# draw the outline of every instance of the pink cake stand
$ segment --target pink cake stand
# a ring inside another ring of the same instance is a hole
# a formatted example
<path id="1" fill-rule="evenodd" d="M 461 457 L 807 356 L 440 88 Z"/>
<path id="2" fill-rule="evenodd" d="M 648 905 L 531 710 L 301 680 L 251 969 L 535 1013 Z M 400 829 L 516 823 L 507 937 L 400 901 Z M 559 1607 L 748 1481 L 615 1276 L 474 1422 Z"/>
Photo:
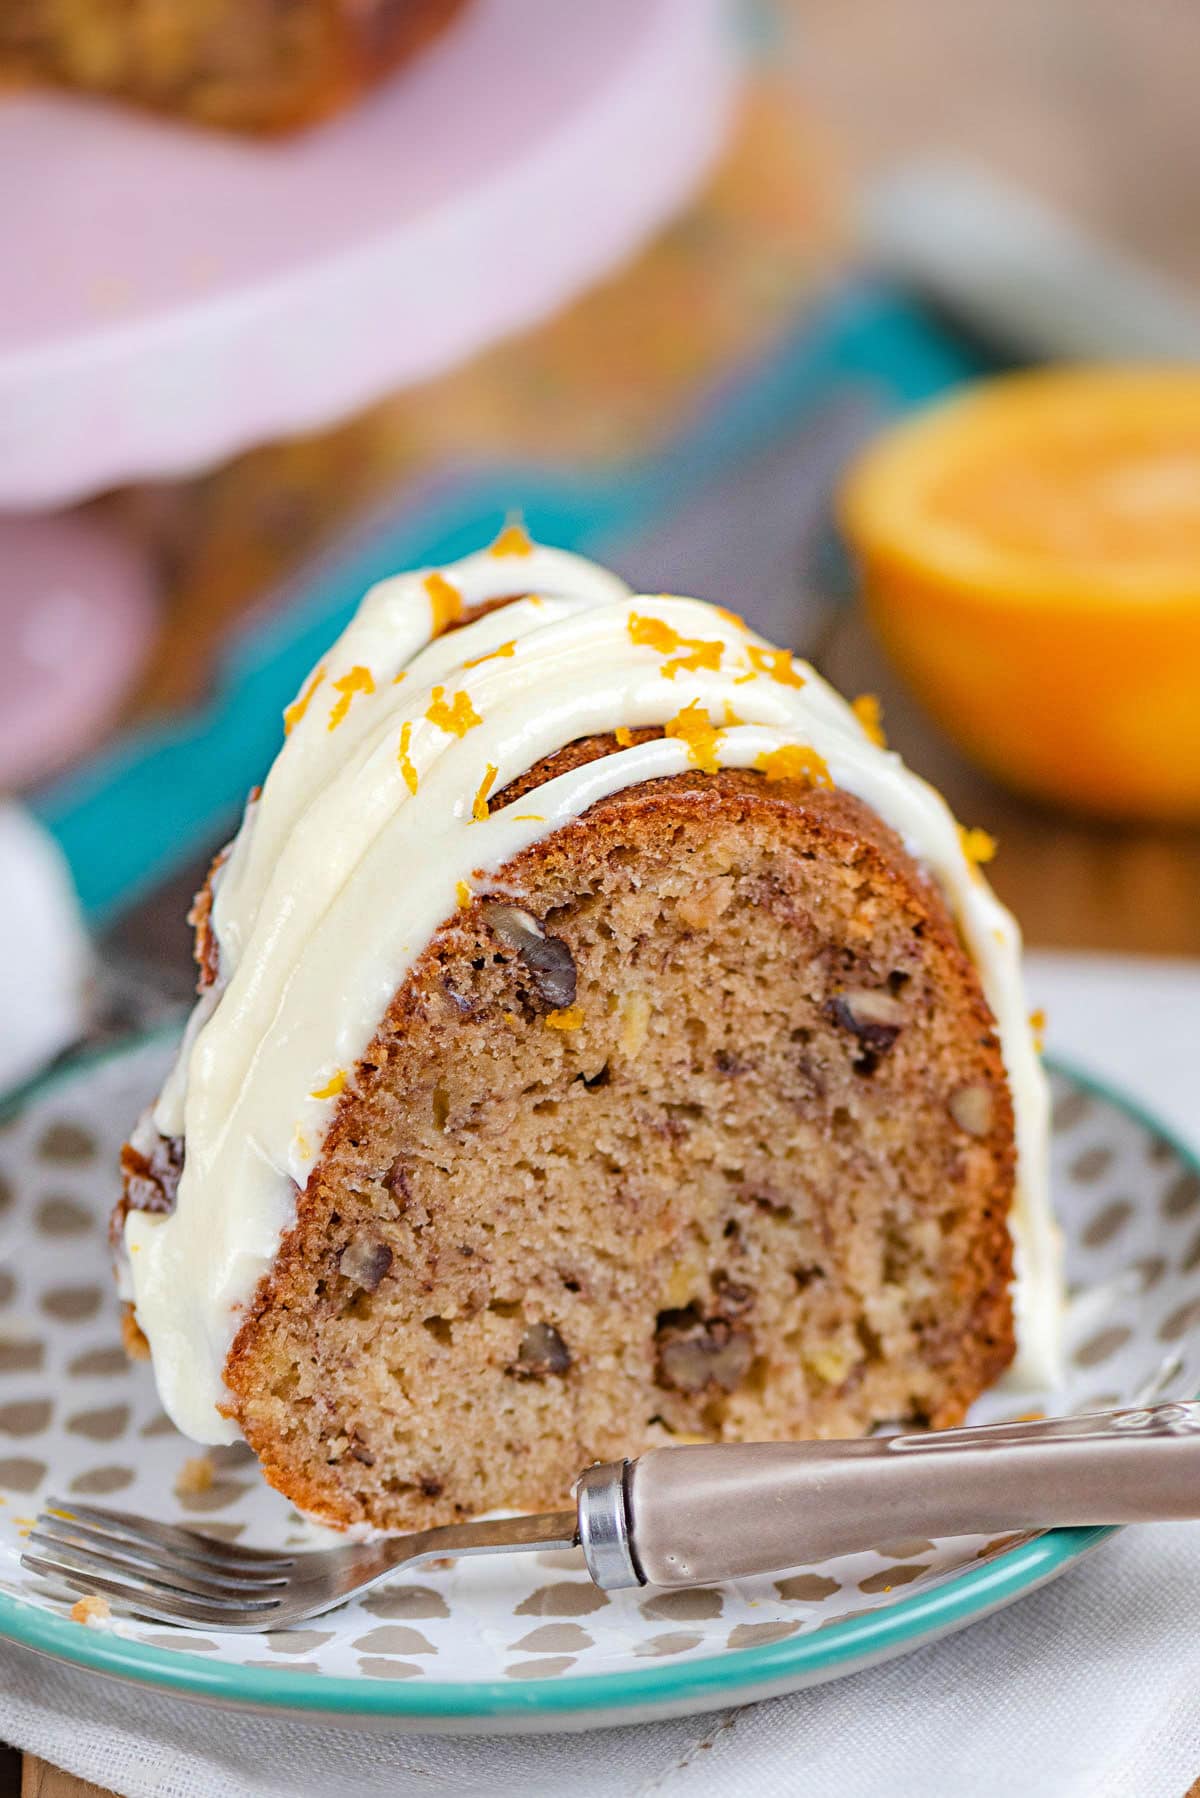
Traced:
<path id="1" fill-rule="evenodd" d="M 473 0 L 445 38 L 359 108 L 321 128 L 281 142 L 250 142 L 152 120 L 122 108 L 45 95 L 6 98 L 0 107 L 0 234 L 5 272 L 0 320 L 0 508 L 61 506 L 118 483 L 189 474 L 255 443 L 323 425 L 447 366 L 552 311 L 627 256 L 686 199 L 719 147 L 736 84 L 720 0 Z"/>

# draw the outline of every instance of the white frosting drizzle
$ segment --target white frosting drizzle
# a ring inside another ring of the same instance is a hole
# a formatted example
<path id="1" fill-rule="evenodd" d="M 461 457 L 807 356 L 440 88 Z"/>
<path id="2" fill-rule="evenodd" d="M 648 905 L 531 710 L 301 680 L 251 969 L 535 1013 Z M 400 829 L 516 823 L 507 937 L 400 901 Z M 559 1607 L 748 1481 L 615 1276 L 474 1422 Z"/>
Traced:
<path id="1" fill-rule="evenodd" d="M 644 742 L 558 776 L 492 816 L 475 818 L 475 799 L 488 775 L 493 794 L 566 743 L 601 731 L 666 724 L 695 702 L 720 729 L 712 751 L 722 767 L 753 767 L 761 756 L 797 744 L 818 752 L 836 785 L 861 799 L 892 827 L 943 889 L 996 1019 L 1016 1113 L 1019 1178 L 1012 1218 L 1017 1268 L 1015 1299 L 1021 1376 L 1037 1385 L 1055 1377 L 1060 1306 L 1059 1245 L 1047 1194 L 1047 1094 L 1025 1007 L 1017 925 L 965 854 L 954 819 L 939 794 L 869 738 L 853 711 L 807 664 L 784 657 L 728 614 L 686 597 L 633 595 L 615 576 L 578 557 L 544 548 L 503 552 L 511 538 L 443 569 L 406 574 L 377 585 L 290 709 L 292 728 L 215 884 L 212 922 L 220 953 L 220 989 L 205 995 L 153 1115 L 159 1131 L 185 1137 L 186 1154 L 173 1213 L 128 1212 L 128 1278 L 165 1407 L 181 1430 L 206 1443 L 234 1440 L 237 1428 L 221 1414 L 224 1363 L 245 1306 L 273 1262 L 339 1102 L 396 989 L 466 887 L 480 892 L 511 857 L 618 789 L 693 767 L 690 742 L 674 735 Z M 633 640 L 632 615 L 657 619 L 684 640 L 720 645 L 719 667 L 674 668 L 688 653 Z M 447 600 L 469 606 L 516 593 L 526 596 L 440 637 Z"/>

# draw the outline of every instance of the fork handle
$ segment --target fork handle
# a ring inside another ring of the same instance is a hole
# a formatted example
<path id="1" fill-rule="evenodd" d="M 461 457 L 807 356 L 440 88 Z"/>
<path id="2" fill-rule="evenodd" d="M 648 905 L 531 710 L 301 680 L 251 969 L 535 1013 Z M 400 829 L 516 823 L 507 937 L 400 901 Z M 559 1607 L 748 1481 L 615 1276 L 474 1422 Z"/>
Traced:
<path id="1" fill-rule="evenodd" d="M 997 1424 L 852 1441 L 705 1445 L 653 1450 L 632 1462 L 590 1469 L 579 1484 L 580 1535 L 593 1579 L 606 1589 L 624 1585 L 683 1586 L 773 1571 L 875 1546 L 904 1536 L 942 1536 L 1200 1517 L 1200 1403 L 1178 1402 L 1067 1418 Z"/>

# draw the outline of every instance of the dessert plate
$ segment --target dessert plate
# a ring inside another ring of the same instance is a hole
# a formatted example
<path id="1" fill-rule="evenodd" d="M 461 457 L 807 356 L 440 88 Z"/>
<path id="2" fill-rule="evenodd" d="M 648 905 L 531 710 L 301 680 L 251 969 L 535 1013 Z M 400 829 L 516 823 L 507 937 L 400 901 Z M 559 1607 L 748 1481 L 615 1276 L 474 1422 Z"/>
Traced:
<path id="1" fill-rule="evenodd" d="M 0 1115 L 0 1635 L 68 1662 L 196 1698 L 427 1730 L 549 1730 L 640 1720 L 746 1702 L 861 1669 L 963 1626 L 1054 1577 L 1110 1533 L 1102 1529 L 1055 1530 L 1033 1538 L 880 1541 L 862 1554 L 706 1590 L 599 1593 L 575 1553 L 504 1556 L 428 1567 L 305 1627 L 263 1637 L 205 1634 L 114 1617 L 97 1626 L 71 1621 L 71 1600 L 19 1568 L 24 1535 L 46 1490 L 83 1496 L 251 1542 L 311 1546 L 323 1535 L 265 1486 L 247 1449 L 199 1450 L 176 1433 L 159 1408 L 148 1365 L 125 1360 L 104 1238 L 119 1145 L 128 1122 L 159 1087 L 175 1038 L 161 1034 L 90 1057 L 24 1091 Z M 1054 1181 L 1072 1291 L 1064 1384 L 1056 1392 L 987 1394 L 972 1414 L 980 1422 L 1037 1410 L 1088 1410 L 1154 1396 L 1192 1395 L 1200 1380 L 1200 1166 L 1138 1107 L 1061 1068 L 1055 1071 Z"/>

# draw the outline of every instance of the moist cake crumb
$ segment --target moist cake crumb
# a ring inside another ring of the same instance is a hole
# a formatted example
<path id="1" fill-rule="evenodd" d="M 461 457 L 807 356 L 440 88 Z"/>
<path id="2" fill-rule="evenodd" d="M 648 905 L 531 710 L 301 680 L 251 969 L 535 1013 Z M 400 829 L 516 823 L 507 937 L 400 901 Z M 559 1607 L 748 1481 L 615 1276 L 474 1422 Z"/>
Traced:
<path id="1" fill-rule="evenodd" d="M 582 1465 L 673 1441 L 854 1435 L 896 1417 L 950 1425 L 1011 1357 L 1012 1112 L 992 1020 L 938 892 L 867 806 L 839 791 L 724 769 L 625 789 L 514 860 L 445 925 L 406 980 L 345 1096 L 297 1215 L 226 1364 L 231 1410 L 273 1481 L 304 1509 L 332 1522 L 411 1530 L 502 1506 L 533 1509 L 563 1504 Z M 546 1004 L 561 970 L 576 986 L 569 1030 Z M 582 753 L 606 753 L 614 739 L 564 750 L 533 772 L 544 781 Z"/>

